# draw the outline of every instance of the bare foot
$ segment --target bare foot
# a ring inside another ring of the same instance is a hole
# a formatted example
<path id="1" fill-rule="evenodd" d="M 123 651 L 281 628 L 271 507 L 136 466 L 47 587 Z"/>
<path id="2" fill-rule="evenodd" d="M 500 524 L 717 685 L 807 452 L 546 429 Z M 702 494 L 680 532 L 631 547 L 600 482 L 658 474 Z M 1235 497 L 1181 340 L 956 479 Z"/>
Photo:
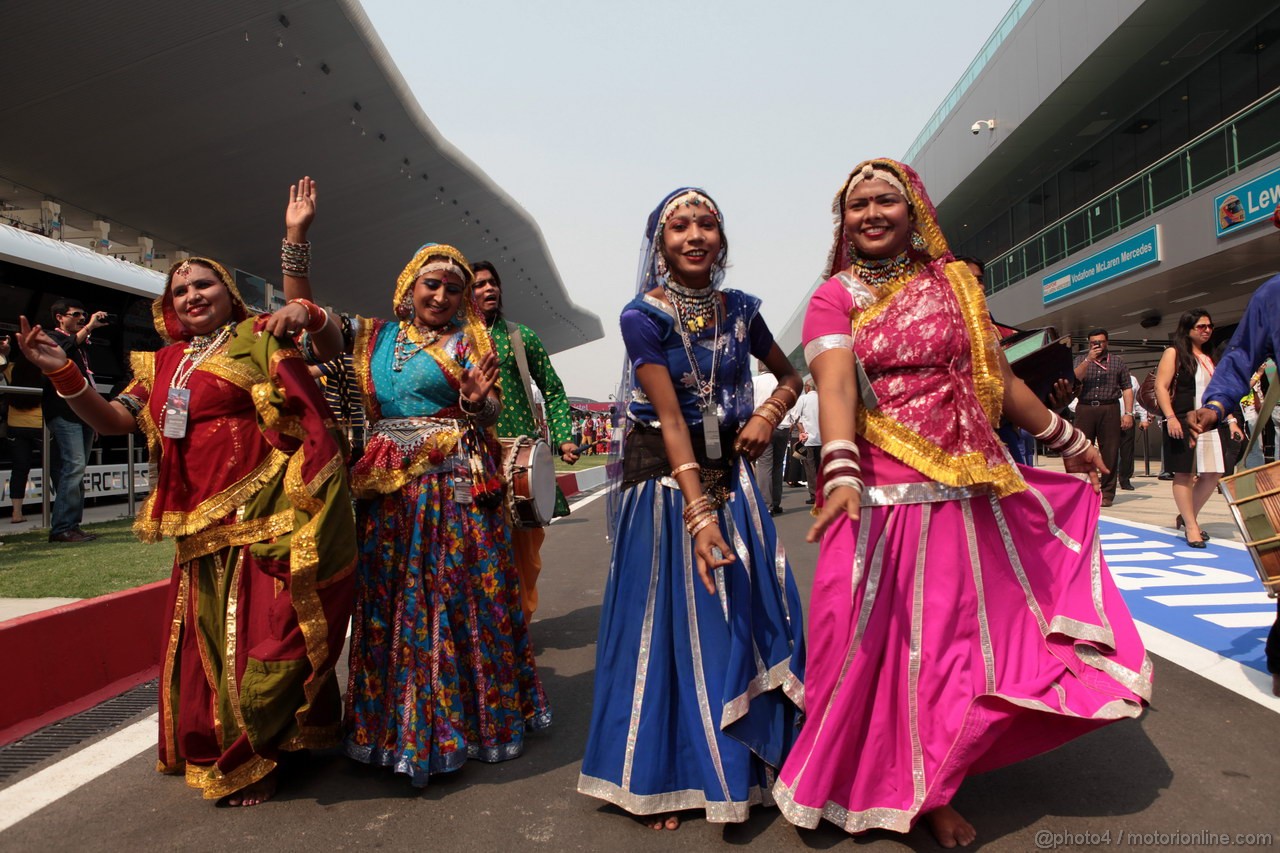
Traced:
<path id="1" fill-rule="evenodd" d="M 969 846 L 976 838 L 976 831 L 950 804 L 930 811 L 925 814 L 931 829 L 939 844 L 945 848 L 953 848 L 957 846 Z"/>
<path id="2" fill-rule="evenodd" d="M 665 829 L 674 831 L 679 828 L 680 822 L 679 816 L 675 814 L 664 816 L 645 816 L 641 821 L 651 829 L 660 831 Z"/>
<path id="3" fill-rule="evenodd" d="M 228 806 L 239 807 L 246 807 L 260 804 L 270 799 L 277 790 L 277 771 L 273 770 L 262 779 L 243 788 L 228 796 L 225 801 Z"/>

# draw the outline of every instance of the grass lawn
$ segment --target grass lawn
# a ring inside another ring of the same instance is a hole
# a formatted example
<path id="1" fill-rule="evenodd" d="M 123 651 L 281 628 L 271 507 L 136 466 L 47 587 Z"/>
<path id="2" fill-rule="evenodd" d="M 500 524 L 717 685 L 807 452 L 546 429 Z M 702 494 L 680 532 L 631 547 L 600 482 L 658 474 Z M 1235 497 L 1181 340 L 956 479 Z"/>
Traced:
<path id="1" fill-rule="evenodd" d="M 0 553 L 0 597 L 21 598 L 59 597 L 88 598 L 131 588 L 170 577 L 175 545 L 167 540 L 152 546 L 138 542 L 132 533 L 130 518 L 105 523 L 86 525 L 85 529 L 99 535 L 98 541 L 80 544 L 48 543 L 48 529 L 4 535 Z M 580 472 L 606 463 L 606 456 L 588 456 L 571 466 L 554 456 L 556 472 Z"/>
<path id="2" fill-rule="evenodd" d="M 0 547 L 0 597 L 27 598 L 54 597 L 87 598 L 132 588 L 169 577 L 174 555 L 174 544 L 169 540 L 150 546 L 139 542 L 132 533 L 130 518 L 85 526 L 86 531 L 98 534 L 99 540 L 80 544 L 48 543 L 48 529 L 15 534 L 6 534 Z"/>
<path id="3" fill-rule="evenodd" d="M 595 467 L 606 464 L 608 457 L 605 455 L 583 456 L 573 465 L 566 463 L 558 455 L 553 457 L 556 473 L 574 472 L 579 473 L 589 468 Z"/>

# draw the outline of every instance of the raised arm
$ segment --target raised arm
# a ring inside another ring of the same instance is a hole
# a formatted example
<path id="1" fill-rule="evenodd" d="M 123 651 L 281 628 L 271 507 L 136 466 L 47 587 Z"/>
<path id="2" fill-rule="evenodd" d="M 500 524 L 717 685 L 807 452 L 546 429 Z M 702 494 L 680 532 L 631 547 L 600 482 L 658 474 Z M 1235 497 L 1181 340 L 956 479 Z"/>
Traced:
<path id="1" fill-rule="evenodd" d="M 78 417 L 100 434 L 109 435 L 127 434 L 136 428 L 136 422 L 132 414 L 119 402 L 109 402 L 97 393 L 77 366 L 67 358 L 65 351 L 45 333 L 39 325 L 32 327 L 25 317 L 21 317 L 18 343 L 26 358 L 47 376 Z"/>
<path id="2" fill-rule="evenodd" d="M 309 177 L 305 177 L 290 186 L 285 217 L 285 237 L 282 247 L 282 278 L 285 297 L 290 304 L 273 315 L 266 328 L 269 333 L 289 338 L 304 328 L 309 332 L 311 348 L 319 361 L 327 361 L 339 356 L 346 349 L 338 319 L 329 317 L 326 312 L 318 313 L 314 306 L 310 278 L 310 243 L 306 240 L 317 209 L 317 183 Z M 308 315 L 304 317 L 297 313 L 294 300 L 305 300 Z"/>

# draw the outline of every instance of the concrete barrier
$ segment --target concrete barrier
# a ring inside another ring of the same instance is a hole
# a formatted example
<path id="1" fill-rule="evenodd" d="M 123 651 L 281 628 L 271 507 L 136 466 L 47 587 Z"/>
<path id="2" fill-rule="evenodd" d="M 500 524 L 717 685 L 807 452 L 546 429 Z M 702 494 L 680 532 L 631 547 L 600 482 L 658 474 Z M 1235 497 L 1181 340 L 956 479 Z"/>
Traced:
<path id="1" fill-rule="evenodd" d="M 5 684 L 5 699 L 0 704 L 0 745 L 11 743 L 35 730 L 126 691 L 156 676 L 161 654 L 161 630 L 168 580 L 0 622 L 0 683 Z"/>
<path id="2" fill-rule="evenodd" d="M 11 743 L 42 727 L 82 711 L 157 676 L 160 662 L 162 630 L 168 580 L 0 622 L 0 683 L 5 684 L 4 701 L 0 703 L 0 746 Z M 557 481 L 567 498 L 605 484 L 605 465 L 579 471 L 557 475 Z"/>

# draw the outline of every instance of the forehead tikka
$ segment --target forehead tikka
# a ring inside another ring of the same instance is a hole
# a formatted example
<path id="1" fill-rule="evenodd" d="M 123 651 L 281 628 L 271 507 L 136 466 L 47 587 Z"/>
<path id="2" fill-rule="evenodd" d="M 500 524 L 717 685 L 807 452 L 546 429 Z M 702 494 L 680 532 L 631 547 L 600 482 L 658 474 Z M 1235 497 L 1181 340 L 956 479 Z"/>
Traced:
<path id="1" fill-rule="evenodd" d="M 706 207 L 707 211 L 720 220 L 720 215 L 718 210 L 710 199 L 701 193 L 694 191 L 687 191 L 673 198 L 663 209 L 660 215 L 657 229 L 660 233 L 669 219 L 680 206 Z"/>

